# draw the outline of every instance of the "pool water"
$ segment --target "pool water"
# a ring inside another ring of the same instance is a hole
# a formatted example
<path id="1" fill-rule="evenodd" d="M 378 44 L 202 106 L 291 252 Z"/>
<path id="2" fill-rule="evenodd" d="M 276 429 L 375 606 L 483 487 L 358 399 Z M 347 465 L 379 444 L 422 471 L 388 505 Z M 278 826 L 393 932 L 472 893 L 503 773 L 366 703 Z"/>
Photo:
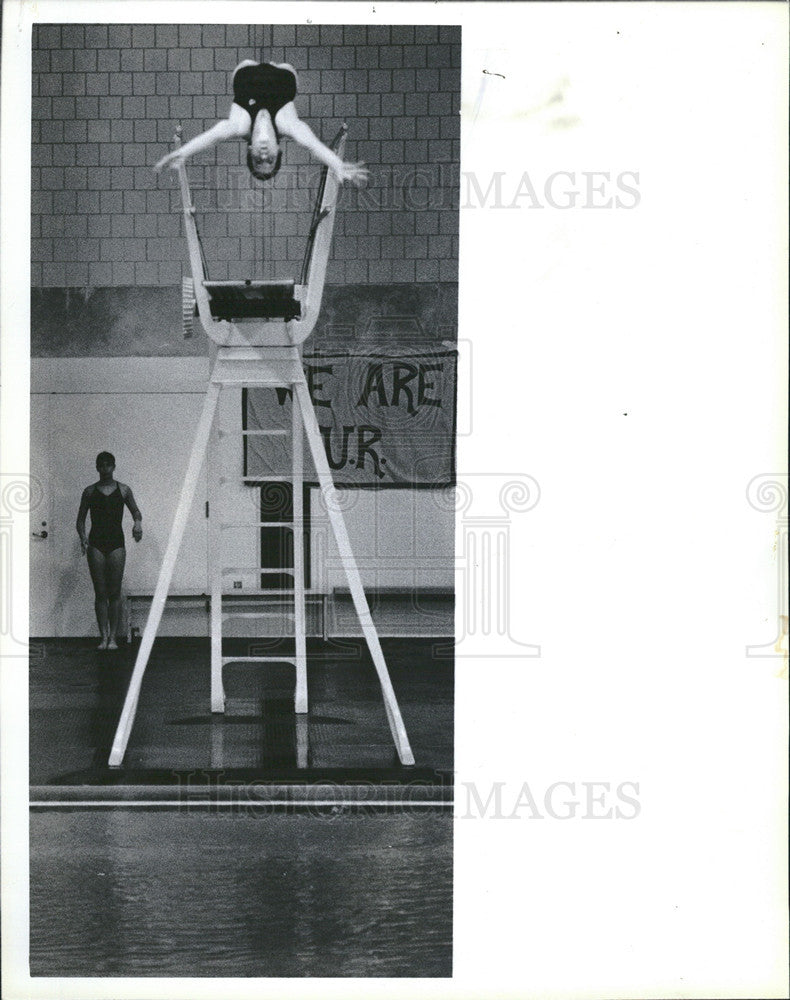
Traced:
<path id="1" fill-rule="evenodd" d="M 31 814 L 30 966 L 32 976 L 448 977 L 452 970 L 452 817 L 435 811 L 299 813 L 139 811 L 115 807 L 101 810 L 42 810 Z"/>

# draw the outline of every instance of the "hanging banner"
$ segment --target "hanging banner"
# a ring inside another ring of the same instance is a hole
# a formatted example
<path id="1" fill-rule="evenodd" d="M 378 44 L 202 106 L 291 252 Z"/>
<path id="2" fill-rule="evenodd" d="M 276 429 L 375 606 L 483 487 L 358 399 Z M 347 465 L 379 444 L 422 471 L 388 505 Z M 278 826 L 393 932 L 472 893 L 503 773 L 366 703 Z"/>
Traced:
<path id="1" fill-rule="evenodd" d="M 454 485 L 455 468 L 456 384 L 457 355 L 454 349 L 403 354 L 359 353 L 324 353 L 303 358 L 305 374 L 335 484 L 339 486 L 378 487 L 446 487 Z M 245 437 L 245 475 L 264 481 L 268 478 L 291 475 L 291 390 L 252 388 L 244 391 L 244 427 L 248 430 L 287 430 L 285 435 L 249 435 Z M 307 481 L 318 481 L 305 445 L 305 469 Z"/>

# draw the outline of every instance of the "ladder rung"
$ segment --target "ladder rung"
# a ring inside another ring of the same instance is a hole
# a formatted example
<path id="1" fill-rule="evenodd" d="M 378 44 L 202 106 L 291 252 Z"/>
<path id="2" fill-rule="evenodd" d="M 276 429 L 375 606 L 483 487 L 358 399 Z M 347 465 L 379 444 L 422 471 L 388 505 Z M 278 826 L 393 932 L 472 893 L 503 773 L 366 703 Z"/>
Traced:
<path id="1" fill-rule="evenodd" d="M 252 619 L 266 617 L 281 617 L 284 615 L 289 615 L 293 616 L 295 612 L 284 609 L 274 610 L 250 612 L 222 612 L 222 618 L 226 620 L 239 618 Z"/>
<path id="2" fill-rule="evenodd" d="M 239 431 L 220 431 L 218 436 L 223 437 L 254 436 L 285 436 L 291 432 L 284 428 L 273 428 L 271 429 L 251 429 Z"/>
<path id="3" fill-rule="evenodd" d="M 205 279 L 202 284 L 208 289 L 219 288 L 225 288 L 242 291 L 260 289 L 290 290 L 297 286 L 293 279 L 273 279 L 211 280 Z"/>
<path id="4" fill-rule="evenodd" d="M 293 527 L 294 521 L 234 521 L 232 522 L 220 522 L 220 528 L 235 527 Z"/>
<path id="5" fill-rule="evenodd" d="M 227 374 L 218 379 L 212 375 L 211 380 L 211 385 L 217 385 L 221 388 L 282 388 L 287 389 L 296 384 L 301 384 L 301 377 L 295 374 L 291 376 L 265 375 L 257 378 L 241 373 L 237 375 Z M 245 322 L 244 317 L 235 316 L 238 321 Z M 216 319 L 224 318 L 215 315 Z"/>
<path id="6" fill-rule="evenodd" d="M 258 483 L 269 482 L 292 482 L 292 477 L 276 475 L 263 474 L 258 476 L 221 477 L 219 481 L 221 485 L 233 484 L 237 484 L 241 482 L 254 482 Z"/>
<path id="7" fill-rule="evenodd" d="M 228 591 L 224 591 L 221 595 L 222 599 L 229 597 L 238 597 L 242 598 L 246 595 L 268 595 L 272 596 L 293 595 L 297 592 L 294 588 L 254 588 L 250 587 Z M 324 596 L 325 592 L 313 589 L 305 588 L 304 593 L 307 596 Z M 260 573 L 273 571 L 257 569 L 255 571 Z"/>
<path id="8" fill-rule="evenodd" d="M 280 663 L 284 662 L 294 664 L 296 663 L 296 657 L 290 656 L 246 656 L 243 655 L 239 656 L 222 657 L 222 661 L 223 665 L 228 663 L 237 662 L 256 662 L 267 663 L 269 662 Z"/>

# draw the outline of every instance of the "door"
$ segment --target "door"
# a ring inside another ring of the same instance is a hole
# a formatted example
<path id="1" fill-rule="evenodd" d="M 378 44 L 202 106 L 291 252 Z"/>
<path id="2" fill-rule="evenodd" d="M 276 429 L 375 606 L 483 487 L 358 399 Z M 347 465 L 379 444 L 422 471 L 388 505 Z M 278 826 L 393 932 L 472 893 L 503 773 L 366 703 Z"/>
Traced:
<path id="1" fill-rule="evenodd" d="M 49 473 L 50 432 L 52 425 L 49 414 L 50 394 L 35 394 L 31 396 L 30 451 L 30 559 L 29 630 L 32 637 L 43 637 L 52 635 L 51 613 L 53 605 L 52 588 L 53 545 L 50 506 Z"/>

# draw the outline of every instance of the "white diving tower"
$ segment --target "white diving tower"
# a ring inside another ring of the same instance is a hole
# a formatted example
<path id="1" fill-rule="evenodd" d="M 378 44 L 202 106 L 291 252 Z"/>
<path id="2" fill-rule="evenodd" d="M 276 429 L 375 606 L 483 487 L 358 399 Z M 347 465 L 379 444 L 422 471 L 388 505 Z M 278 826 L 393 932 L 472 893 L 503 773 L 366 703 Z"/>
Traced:
<path id="1" fill-rule="evenodd" d="M 293 390 L 291 441 L 292 522 L 276 522 L 277 527 L 290 527 L 293 534 L 294 656 L 223 656 L 222 629 L 222 578 L 219 512 L 213 503 L 209 508 L 210 541 L 211 711 L 220 714 L 226 709 L 222 667 L 228 662 L 291 662 L 295 669 L 295 711 L 299 717 L 308 712 L 303 513 L 304 439 L 308 445 L 355 608 L 380 684 L 387 717 L 400 763 L 412 766 L 414 759 L 343 518 L 302 365 L 300 347 L 311 334 L 319 316 L 339 194 L 339 181 L 323 167 L 300 279 L 280 281 L 209 281 L 186 170 L 182 163 L 178 171 L 192 279 L 184 279 L 183 313 L 187 330 L 197 313 L 204 331 L 216 346 L 215 358 L 170 535 L 109 758 L 110 767 L 121 767 L 135 718 L 144 673 L 159 628 L 183 534 L 210 439 L 222 388 L 286 387 Z M 347 131 L 344 125 L 332 145 L 342 159 Z M 210 495 L 218 486 L 209 481 Z M 255 526 L 264 527 L 268 522 L 256 521 Z"/>

